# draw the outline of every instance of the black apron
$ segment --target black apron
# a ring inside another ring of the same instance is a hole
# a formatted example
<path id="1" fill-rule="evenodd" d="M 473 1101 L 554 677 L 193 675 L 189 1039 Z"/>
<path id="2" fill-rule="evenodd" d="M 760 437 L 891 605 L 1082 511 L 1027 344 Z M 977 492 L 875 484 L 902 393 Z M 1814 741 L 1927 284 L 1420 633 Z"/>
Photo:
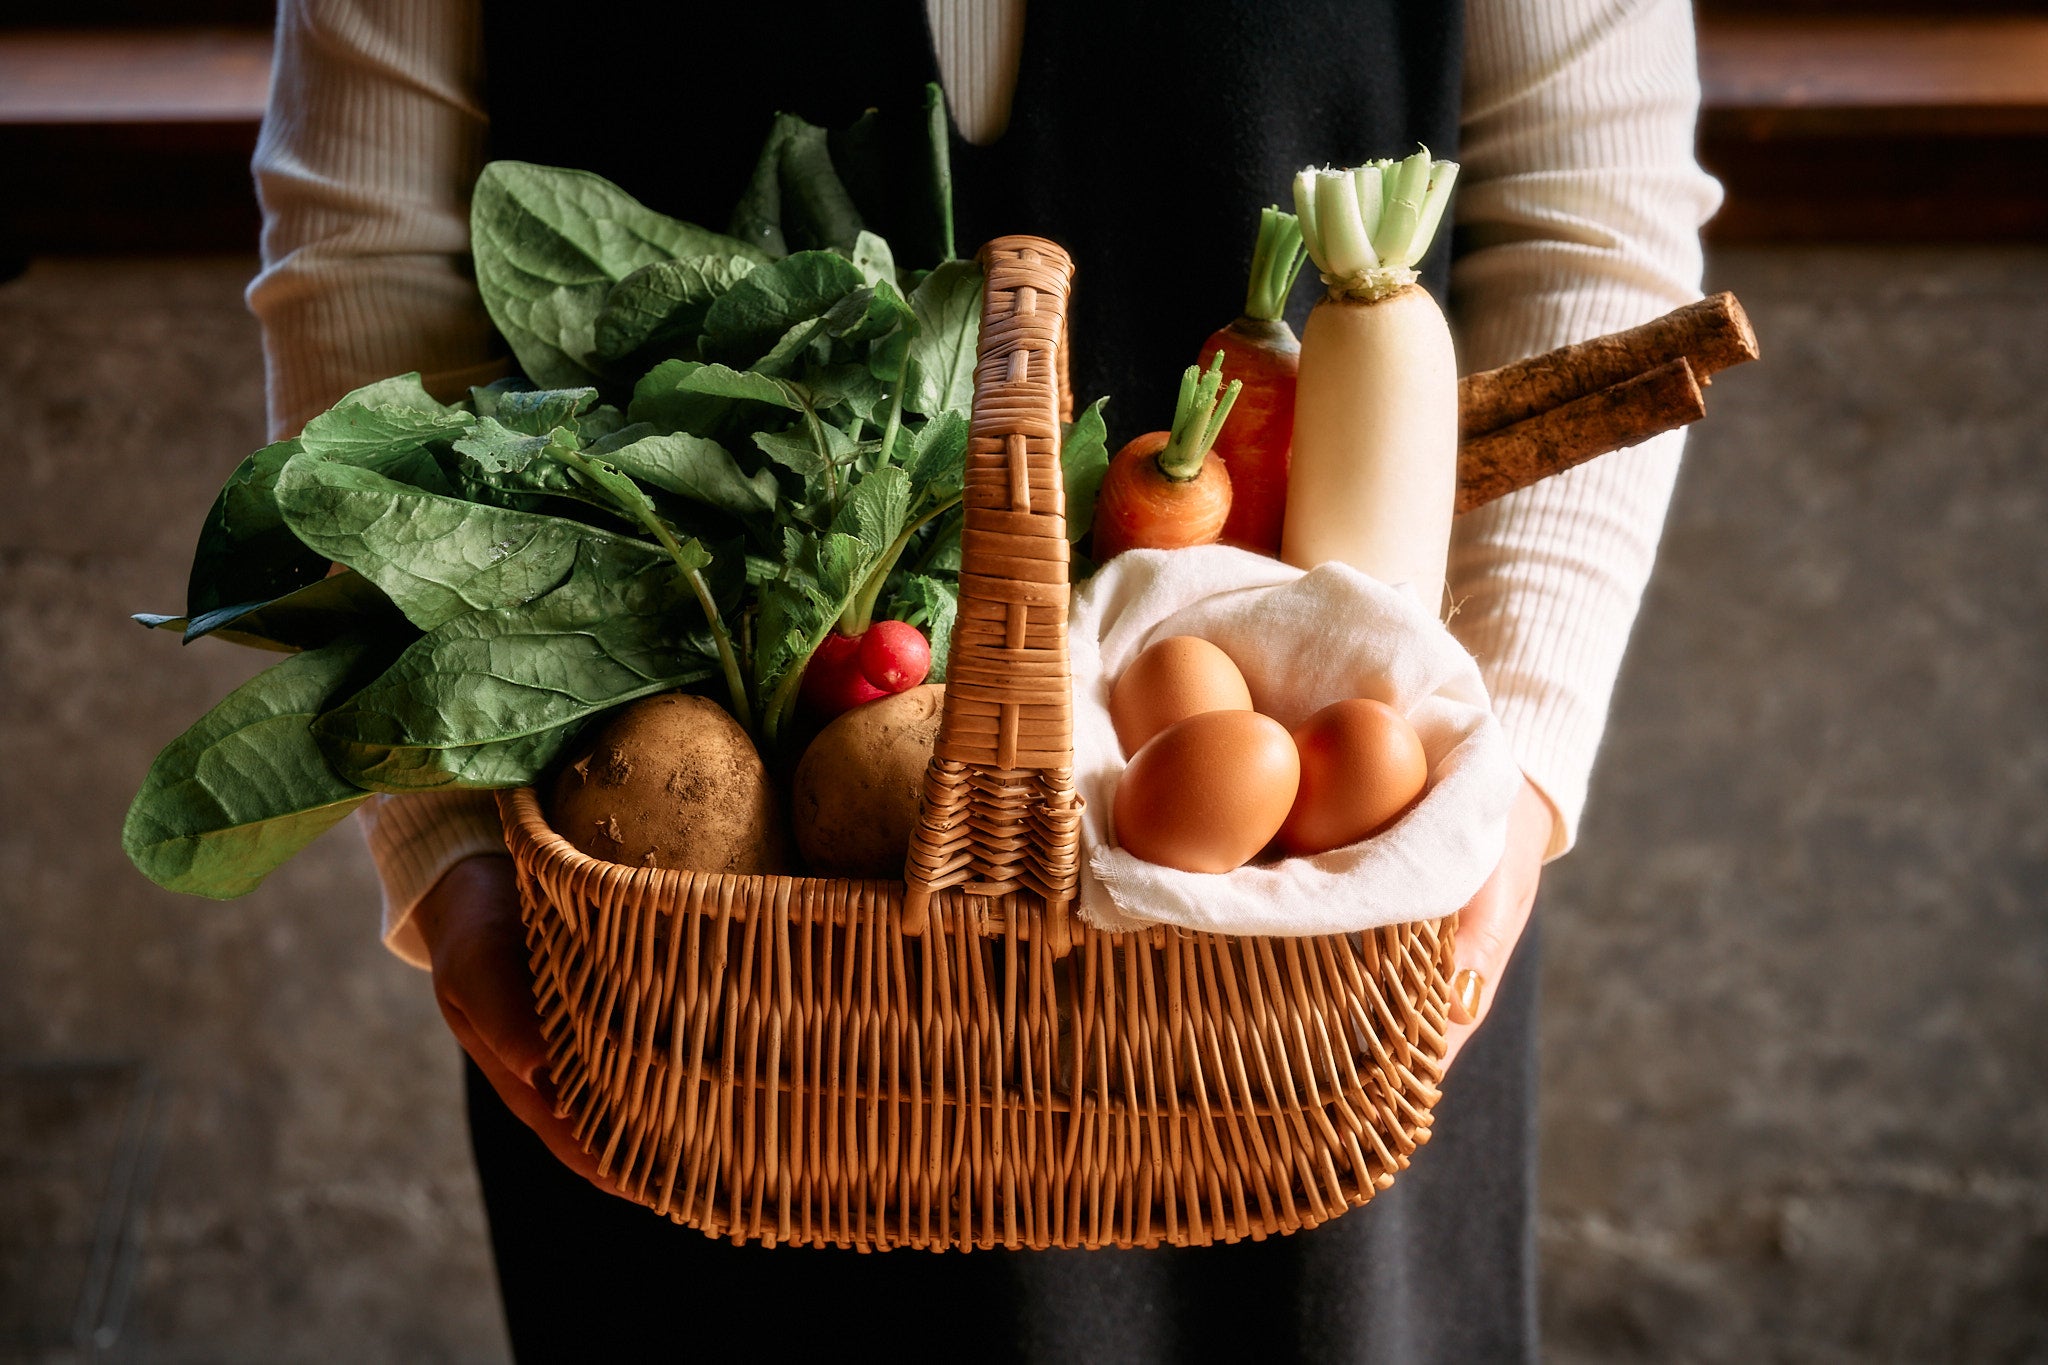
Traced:
<path id="1" fill-rule="evenodd" d="M 1534 931 L 1448 1085 L 1434 1139 L 1387 1195 L 1314 1231 L 1231 1247 L 1133 1252 L 886 1254 L 730 1246 L 600 1193 L 558 1165 L 470 1069 L 471 1126 L 511 1334 L 522 1362 L 646 1359 L 732 1353 L 771 1359 L 860 1352 L 997 1361 L 1515 1361 L 1535 1358 L 1533 1213 Z M 1108 0 L 1031 0 L 1010 128 L 986 149 L 953 140 L 958 241 L 964 255 L 992 236 L 1029 231 L 1062 242 L 1077 259 L 1072 374 L 1078 400 L 1109 394 L 1112 443 L 1168 424 L 1180 373 L 1203 338 L 1240 311 L 1259 208 L 1291 204 L 1291 177 L 1303 165 L 1456 150 L 1463 8 L 1453 0 L 1191 0 L 1144 6 Z M 605 6 L 487 0 L 484 32 L 492 155 L 596 170 L 659 210 L 722 230 L 778 109 L 838 128 L 869 107 L 917 109 L 937 70 L 919 0 L 818 5 L 678 4 L 607 15 Z M 1425 284 L 1444 299 L 1449 251 L 1442 239 L 1423 268 Z M 1304 284 L 1292 310 L 1297 329 L 1315 293 Z"/>

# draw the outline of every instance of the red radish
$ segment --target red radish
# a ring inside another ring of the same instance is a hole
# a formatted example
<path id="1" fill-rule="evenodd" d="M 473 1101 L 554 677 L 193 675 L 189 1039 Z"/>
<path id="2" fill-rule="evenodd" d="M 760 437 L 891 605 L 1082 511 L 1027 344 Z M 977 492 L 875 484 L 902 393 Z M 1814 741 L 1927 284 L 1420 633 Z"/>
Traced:
<path id="1" fill-rule="evenodd" d="M 887 694 L 899 693 L 921 684 L 931 671 L 931 650 L 928 640 L 916 627 L 901 621 L 883 620 L 875 622 L 860 639 L 859 662 L 861 672 L 869 683 Z"/>
<path id="2" fill-rule="evenodd" d="M 1171 431 L 1142 434 L 1120 450 L 1109 465 L 1098 494 L 1093 527 L 1094 558 L 1101 563 L 1130 548 L 1177 548 L 1215 542 L 1223 527 L 1232 501 L 1231 480 L 1221 462 L 1206 459 L 1242 387 L 1234 380 L 1217 396 L 1222 383 L 1220 353 L 1205 371 L 1189 366 L 1184 375 Z"/>
<path id="3" fill-rule="evenodd" d="M 1208 338 L 1199 354 L 1223 353 L 1223 376 L 1244 384 L 1233 420 L 1217 437 L 1214 453 L 1228 469 L 1233 494 L 1220 538 L 1223 542 L 1275 557 L 1280 552 L 1300 344 L 1281 314 L 1305 257 L 1298 218 L 1277 208 L 1263 209 L 1243 315 Z"/>
<path id="4" fill-rule="evenodd" d="M 801 682 L 800 699 L 814 714 L 826 719 L 838 716 L 856 706 L 889 695 L 864 677 L 860 661 L 863 637 L 832 631 L 821 642 L 806 667 Z"/>

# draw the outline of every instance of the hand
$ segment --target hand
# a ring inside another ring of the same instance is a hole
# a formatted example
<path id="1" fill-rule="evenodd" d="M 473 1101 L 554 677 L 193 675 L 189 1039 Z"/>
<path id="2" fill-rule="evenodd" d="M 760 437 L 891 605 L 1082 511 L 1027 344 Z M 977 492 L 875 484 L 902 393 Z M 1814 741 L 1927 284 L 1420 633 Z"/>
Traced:
<path id="1" fill-rule="evenodd" d="M 533 1130 L 559 1160 L 609 1193 L 617 1193 L 597 1172 L 597 1159 L 583 1151 L 568 1122 L 554 1116 L 552 1088 L 545 1078 L 545 1047 L 532 994 L 532 977 L 511 860 L 503 855 L 476 855 L 457 864 L 446 872 L 414 910 L 414 920 L 428 948 L 436 997 L 447 1024 L 509 1109 Z"/>
<path id="2" fill-rule="evenodd" d="M 1485 1017 L 1508 961 L 1527 924 L 1556 819 L 1546 798 L 1525 779 L 1510 811 L 1506 849 L 1499 865 L 1460 914 L 1454 956 L 1452 1019 L 1444 1064 L 1446 1071 Z M 1477 973 L 1476 989 L 1466 972 Z"/>

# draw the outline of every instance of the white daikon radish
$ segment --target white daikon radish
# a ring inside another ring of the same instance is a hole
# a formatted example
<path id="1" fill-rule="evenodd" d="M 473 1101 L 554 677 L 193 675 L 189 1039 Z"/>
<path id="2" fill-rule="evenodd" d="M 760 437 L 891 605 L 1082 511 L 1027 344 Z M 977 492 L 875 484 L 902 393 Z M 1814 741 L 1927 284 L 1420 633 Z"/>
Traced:
<path id="1" fill-rule="evenodd" d="M 1305 243 L 1329 291 L 1310 313 L 1302 338 L 1281 559 L 1303 568 L 1338 560 L 1414 593 L 1425 609 L 1441 612 L 1445 566 L 1456 491 L 1458 432 L 1457 374 L 1451 335 L 1442 311 L 1416 280 L 1415 264 L 1426 252 L 1446 208 L 1457 165 L 1432 159 L 1425 150 L 1402 161 L 1379 161 L 1348 170 L 1309 168 L 1296 177 L 1295 199 Z"/>

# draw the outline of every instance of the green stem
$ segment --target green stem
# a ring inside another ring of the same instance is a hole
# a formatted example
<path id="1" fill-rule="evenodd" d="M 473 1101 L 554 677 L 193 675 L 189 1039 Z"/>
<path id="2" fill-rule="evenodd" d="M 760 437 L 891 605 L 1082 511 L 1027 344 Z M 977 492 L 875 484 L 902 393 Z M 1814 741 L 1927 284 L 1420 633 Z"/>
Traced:
<path id="1" fill-rule="evenodd" d="M 843 634 L 854 635 L 863 633 L 871 622 L 875 596 L 879 593 L 879 578 L 872 589 L 865 587 L 850 600 L 839 621 L 839 628 Z M 907 386 L 907 346 L 905 361 L 891 397 L 890 409 L 881 438 L 881 461 L 887 465 L 901 428 L 904 392 Z M 880 577 L 885 579 L 906 542 L 908 535 L 929 520 L 929 515 L 904 532 L 882 561 Z"/>
<path id="2" fill-rule="evenodd" d="M 837 484 L 836 465 L 823 430 L 823 424 L 813 407 L 806 401 L 803 408 L 807 429 L 815 451 L 823 465 L 826 483 L 827 501 L 837 507 Z"/>
<path id="3" fill-rule="evenodd" d="M 863 633 L 872 625 L 874 612 L 880 595 L 903 552 L 917 533 L 934 520 L 960 504 L 963 494 L 956 494 L 932 508 L 905 527 L 886 551 L 850 603 L 847 611 L 842 617 L 841 633 L 856 635 Z"/>
<path id="4" fill-rule="evenodd" d="M 925 95 L 928 147 L 940 222 L 942 261 L 955 259 L 955 229 L 950 170 L 950 124 L 942 88 L 936 83 L 927 83 Z"/>
<path id="5" fill-rule="evenodd" d="M 1156 458 L 1159 470 L 1169 478 L 1183 482 L 1197 477 L 1242 387 L 1242 381 L 1232 380 L 1217 399 L 1222 383 L 1223 352 L 1219 351 L 1204 371 L 1191 366 L 1185 371 L 1168 440 Z"/>
<path id="6" fill-rule="evenodd" d="M 753 723 L 747 692 L 729 633 L 725 628 L 720 613 L 707 583 L 698 569 L 686 569 L 685 575 L 710 624 L 733 705 L 735 717 L 743 728 L 751 731 Z"/>
<path id="7" fill-rule="evenodd" d="M 718 651 L 736 719 L 746 729 L 752 728 L 751 706 L 730 637 L 710 589 L 697 567 L 689 563 L 672 531 L 644 498 L 632 502 L 615 495 L 612 500 L 654 536 L 675 563 L 680 575 L 699 601 Z M 606 483 L 591 461 L 580 452 L 551 444 L 548 453 L 584 474 L 595 488 L 606 490 Z"/>
<path id="8" fill-rule="evenodd" d="M 1261 224 L 1253 255 L 1244 313 L 1245 318 L 1274 322 L 1280 318 L 1306 255 L 1300 222 L 1296 216 L 1273 207 L 1261 210 Z"/>

